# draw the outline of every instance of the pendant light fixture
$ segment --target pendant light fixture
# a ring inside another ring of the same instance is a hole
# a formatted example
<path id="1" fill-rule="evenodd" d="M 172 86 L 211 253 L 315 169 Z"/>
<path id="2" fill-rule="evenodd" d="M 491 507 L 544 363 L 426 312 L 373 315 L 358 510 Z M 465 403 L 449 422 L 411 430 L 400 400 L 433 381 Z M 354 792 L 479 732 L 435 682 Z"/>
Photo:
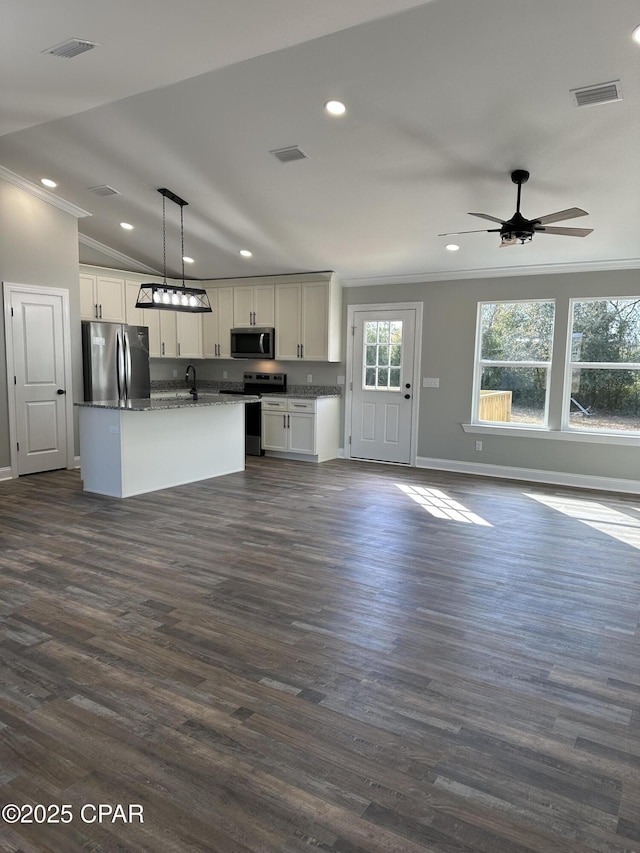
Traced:
<path id="1" fill-rule="evenodd" d="M 208 295 L 205 289 L 185 287 L 184 260 L 184 228 L 183 209 L 188 203 L 168 189 L 159 187 L 158 191 L 163 197 L 162 215 L 163 219 L 163 284 L 149 283 L 141 284 L 136 303 L 136 308 L 168 310 L 195 313 L 212 312 Z M 171 285 L 167 283 L 166 246 L 166 198 L 180 206 L 181 251 L 182 265 L 182 285 Z"/>

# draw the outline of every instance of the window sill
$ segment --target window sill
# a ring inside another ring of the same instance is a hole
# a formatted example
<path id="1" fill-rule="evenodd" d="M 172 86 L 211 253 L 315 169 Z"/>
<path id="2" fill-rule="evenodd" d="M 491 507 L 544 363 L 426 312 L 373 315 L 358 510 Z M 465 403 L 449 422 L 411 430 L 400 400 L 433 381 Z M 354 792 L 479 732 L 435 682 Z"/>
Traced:
<path id="1" fill-rule="evenodd" d="M 469 424 L 462 423 L 462 427 L 465 433 L 543 439 L 627 446 L 640 446 L 640 436 L 636 435 L 632 436 L 614 433 L 594 433 L 575 430 L 568 431 L 553 430 L 543 427 L 522 427 L 514 425 L 509 426 L 505 425 Z"/>

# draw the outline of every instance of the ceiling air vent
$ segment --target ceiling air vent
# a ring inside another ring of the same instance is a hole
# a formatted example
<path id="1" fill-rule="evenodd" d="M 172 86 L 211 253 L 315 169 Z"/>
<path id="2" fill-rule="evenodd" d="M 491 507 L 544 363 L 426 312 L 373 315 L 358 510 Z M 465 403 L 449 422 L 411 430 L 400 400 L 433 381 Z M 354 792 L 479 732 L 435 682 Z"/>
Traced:
<path id="1" fill-rule="evenodd" d="M 270 151 L 280 162 L 285 163 L 293 162 L 299 160 L 308 158 L 306 154 L 297 146 L 293 146 L 285 148 Z"/>
<path id="2" fill-rule="evenodd" d="M 82 53 L 91 50 L 100 43 L 94 43 L 86 40 L 75 38 L 70 38 L 63 42 L 47 49 L 41 52 L 45 54 L 49 54 L 64 58 L 72 58 Z"/>
<path id="3" fill-rule="evenodd" d="M 102 197 L 106 197 L 120 194 L 120 192 L 112 187 L 105 185 L 101 185 L 87 188 L 96 195 Z"/>
<path id="4" fill-rule="evenodd" d="M 581 107 L 602 104 L 622 100 L 622 96 L 620 80 L 572 90 L 571 94 L 576 107 Z"/>

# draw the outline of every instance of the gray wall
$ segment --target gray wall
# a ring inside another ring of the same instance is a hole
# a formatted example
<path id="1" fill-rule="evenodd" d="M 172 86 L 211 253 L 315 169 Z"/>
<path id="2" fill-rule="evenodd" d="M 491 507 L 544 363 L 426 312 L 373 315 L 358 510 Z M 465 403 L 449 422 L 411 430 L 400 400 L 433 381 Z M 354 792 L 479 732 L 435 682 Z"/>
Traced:
<path id="1" fill-rule="evenodd" d="M 78 234 L 76 218 L 17 187 L 0 180 L 0 281 L 19 284 L 69 289 L 71 310 L 73 390 L 75 400 L 82 399 L 82 384 L 78 271 Z M 0 468 L 10 466 L 10 455 L 8 423 L 8 392 L 6 380 L 6 357 L 3 303 L 0 302 Z M 78 439 L 76 430 L 76 452 Z"/>
<path id="2" fill-rule="evenodd" d="M 439 377 L 441 387 L 421 389 L 420 397 L 418 456 L 467 463 L 477 463 L 634 480 L 640 479 L 640 448 L 533 438 L 466 434 L 460 424 L 470 422 L 477 306 L 478 301 L 521 299 L 556 299 L 556 315 L 563 320 L 555 326 L 561 332 L 554 339 L 554 368 L 551 379 L 550 424 L 559 426 L 562 401 L 563 358 L 565 352 L 569 298 L 596 296 L 638 296 L 640 292 L 640 273 L 635 270 L 556 274 L 446 281 L 406 285 L 344 288 L 345 327 L 347 305 L 354 304 L 424 302 L 421 377 Z M 475 451 L 475 439 L 483 439 L 483 452 Z"/>

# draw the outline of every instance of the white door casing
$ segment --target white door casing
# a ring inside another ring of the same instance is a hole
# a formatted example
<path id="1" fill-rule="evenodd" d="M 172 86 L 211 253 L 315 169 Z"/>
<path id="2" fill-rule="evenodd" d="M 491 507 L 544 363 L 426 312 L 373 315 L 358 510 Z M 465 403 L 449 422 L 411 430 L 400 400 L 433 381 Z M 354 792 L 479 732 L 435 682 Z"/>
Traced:
<path id="1" fill-rule="evenodd" d="M 403 303 L 394 305 L 349 306 L 347 366 L 349 380 L 345 406 L 345 457 L 350 458 L 401 464 L 415 464 L 417 452 L 417 428 L 420 342 L 421 338 L 422 303 Z"/>
<path id="2" fill-rule="evenodd" d="M 55 288 L 34 287 L 4 283 L 4 299 L 11 462 L 11 475 L 15 476 L 73 466 L 73 419 L 71 379 L 70 330 L 68 291 Z"/>

